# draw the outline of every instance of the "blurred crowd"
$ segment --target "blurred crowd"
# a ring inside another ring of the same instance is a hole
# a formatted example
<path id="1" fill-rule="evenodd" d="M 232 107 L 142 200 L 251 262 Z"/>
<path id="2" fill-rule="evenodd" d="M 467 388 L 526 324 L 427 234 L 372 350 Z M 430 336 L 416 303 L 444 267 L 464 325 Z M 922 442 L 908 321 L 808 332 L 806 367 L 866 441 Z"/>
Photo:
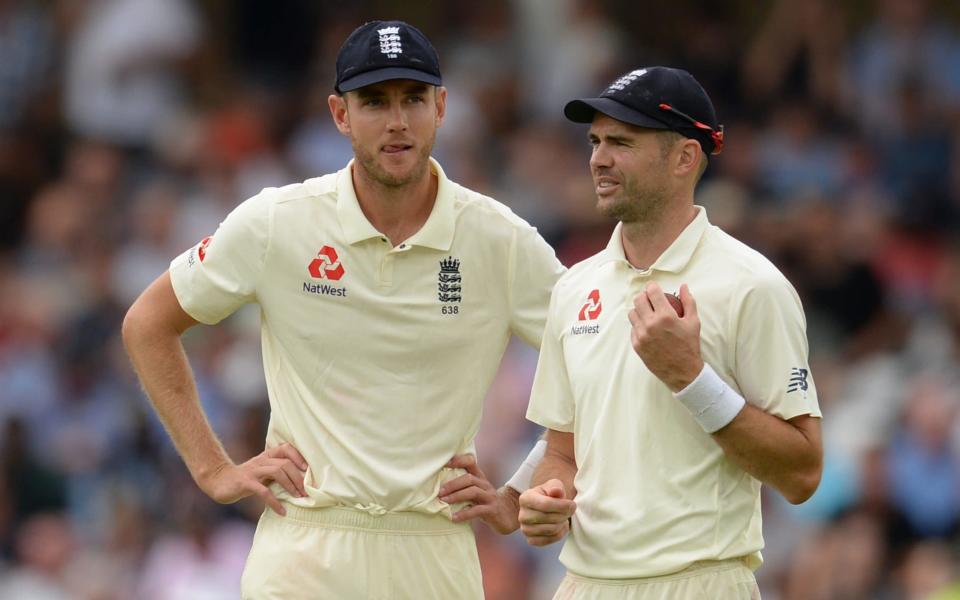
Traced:
<path id="1" fill-rule="evenodd" d="M 807 504 L 793 508 L 773 493 L 765 494 L 766 563 L 757 574 L 765 600 L 960 599 L 960 24 L 960 4 L 930 0 L 795 0 L 647 3 L 575 0 L 453 0 L 411 3 L 387 0 L 0 0 L 0 599 L 237 599 L 239 578 L 261 506 L 251 500 L 219 507 L 197 491 L 136 383 L 117 335 L 125 309 L 175 256 L 213 231 L 226 212 L 257 191 L 341 169 L 351 157 L 350 143 L 333 128 L 327 109 L 336 50 L 352 28 L 372 18 L 403 18 L 423 29 L 438 48 L 450 101 L 435 154 L 452 179 L 499 199 L 540 229 L 568 266 L 604 247 L 613 225 L 595 213 L 585 130 L 564 121 L 560 107 L 570 98 L 599 92 L 614 76 L 641 65 L 665 64 L 690 69 L 714 99 L 729 142 L 712 162 L 696 195 L 713 222 L 763 252 L 789 276 L 805 304 L 813 370 L 823 410 L 826 465 L 822 487 Z M 205 409 L 235 461 L 262 451 L 267 415 L 256 307 L 247 307 L 216 328 L 196 327 L 185 338 Z M 539 432 L 523 419 L 537 352 L 512 343 L 487 402 L 478 444 L 481 466 L 496 484 L 509 477 Z M 548 599 L 562 573 L 556 549 L 529 549 L 518 533 L 505 538 L 477 529 L 488 599 Z"/>

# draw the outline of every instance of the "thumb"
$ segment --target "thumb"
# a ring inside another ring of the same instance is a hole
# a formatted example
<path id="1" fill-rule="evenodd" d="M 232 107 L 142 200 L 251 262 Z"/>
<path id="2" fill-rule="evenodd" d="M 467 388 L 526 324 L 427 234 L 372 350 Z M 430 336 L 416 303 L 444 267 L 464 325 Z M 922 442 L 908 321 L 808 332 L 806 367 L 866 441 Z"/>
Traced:
<path id="1" fill-rule="evenodd" d="M 695 299 L 691 293 L 687 284 L 682 284 L 679 291 L 679 297 L 684 309 L 684 316 L 697 315 L 697 307 Z"/>
<path id="2" fill-rule="evenodd" d="M 550 497 L 562 499 L 566 499 L 565 488 L 563 482 L 557 479 L 552 479 L 543 484 L 541 487 L 546 495 Z"/>

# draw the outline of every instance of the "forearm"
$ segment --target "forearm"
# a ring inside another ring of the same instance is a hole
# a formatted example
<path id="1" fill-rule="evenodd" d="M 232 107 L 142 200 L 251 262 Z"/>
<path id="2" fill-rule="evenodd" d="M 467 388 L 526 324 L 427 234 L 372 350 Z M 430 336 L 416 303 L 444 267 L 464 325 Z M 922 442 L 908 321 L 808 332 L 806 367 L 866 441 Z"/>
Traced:
<path id="1" fill-rule="evenodd" d="M 546 453 L 535 471 L 531 482 L 532 486 L 540 485 L 552 479 L 556 479 L 562 482 L 567 493 L 568 498 L 573 499 L 576 495 L 576 490 L 574 484 L 577 471 L 576 463 L 559 451 L 548 444 Z"/>
<path id="2" fill-rule="evenodd" d="M 819 435 L 819 419 L 807 416 L 785 421 L 753 406 L 748 403 L 730 423 L 712 435 L 727 457 L 758 480 L 775 488 L 789 501 L 796 504 L 803 502 L 811 496 L 818 486 L 822 470 L 822 452 Z"/>
<path id="3" fill-rule="evenodd" d="M 194 379 L 177 329 L 151 317 L 148 310 L 134 306 L 123 323 L 123 341 L 139 379 L 156 412 L 193 477 L 198 484 L 231 462 L 201 408 Z"/>

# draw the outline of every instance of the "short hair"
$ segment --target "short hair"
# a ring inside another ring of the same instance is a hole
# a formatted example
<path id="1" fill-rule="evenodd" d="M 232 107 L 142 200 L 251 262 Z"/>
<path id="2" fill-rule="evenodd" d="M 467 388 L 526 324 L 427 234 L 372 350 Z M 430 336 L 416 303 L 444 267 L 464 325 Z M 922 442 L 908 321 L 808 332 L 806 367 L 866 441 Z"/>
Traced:
<path id="1" fill-rule="evenodd" d="M 679 140 L 692 139 L 672 130 L 657 130 L 657 138 L 660 145 L 662 158 L 665 159 Z M 694 183 L 697 184 L 703 175 L 708 165 L 708 157 L 705 151 L 701 151 L 702 159 L 699 164 Z"/>

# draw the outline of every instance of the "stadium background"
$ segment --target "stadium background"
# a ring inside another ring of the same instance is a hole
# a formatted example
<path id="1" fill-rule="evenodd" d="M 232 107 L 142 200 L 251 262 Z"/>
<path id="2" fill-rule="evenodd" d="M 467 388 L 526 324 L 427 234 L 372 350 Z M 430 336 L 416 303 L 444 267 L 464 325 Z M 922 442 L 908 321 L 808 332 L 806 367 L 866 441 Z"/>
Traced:
<path id="1" fill-rule="evenodd" d="M 561 119 L 561 104 L 574 96 L 598 92 L 612 77 L 639 65 L 665 64 L 689 68 L 711 93 L 727 131 L 728 147 L 711 165 L 697 195 L 713 221 L 765 253 L 789 275 L 806 305 L 813 367 L 825 418 L 826 473 L 816 497 L 799 508 L 765 493 L 766 564 L 758 574 L 766 600 L 960 598 L 957 531 L 960 514 L 960 236 L 960 3 L 922 0 L 659 2 L 553 0 L 316 2 L 308 0 L 0 0 L 0 599 L 236 599 L 239 576 L 260 507 L 253 500 L 222 508 L 198 493 L 134 382 L 117 334 L 124 309 L 176 254 L 209 234 L 232 207 L 264 186 L 287 183 L 342 168 L 350 155 L 349 144 L 332 128 L 326 106 L 336 49 L 352 28 L 371 18 L 403 18 L 422 28 L 438 47 L 450 96 L 448 118 L 439 135 L 436 155 L 453 179 L 505 202 L 539 228 L 568 265 L 602 248 L 613 225 L 595 216 L 584 130 Z M 267 414 L 255 310 L 245 309 L 219 327 L 194 329 L 186 339 L 206 411 L 236 460 L 261 450 Z M 479 444 L 481 465 L 496 483 L 506 479 L 538 432 L 522 419 L 537 354 L 512 344 L 488 400 Z M 478 536 L 489 599 L 548 598 L 560 574 L 557 549 L 529 549 L 519 534 L 500 539 L 481 527 Z"/>

